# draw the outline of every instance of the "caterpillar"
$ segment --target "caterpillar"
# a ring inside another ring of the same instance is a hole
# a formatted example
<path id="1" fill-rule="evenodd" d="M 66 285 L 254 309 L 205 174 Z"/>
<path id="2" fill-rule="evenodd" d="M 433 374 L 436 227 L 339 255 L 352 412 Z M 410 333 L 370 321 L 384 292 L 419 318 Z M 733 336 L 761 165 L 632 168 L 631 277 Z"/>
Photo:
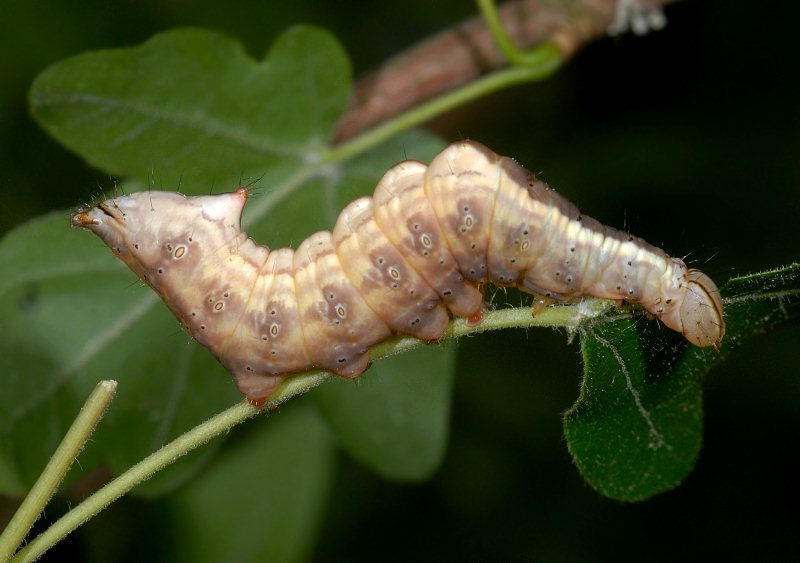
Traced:
<path id="1" fill-rule="evenodd" d="M 322 230 L 303 241 L 295 252 L 287 247 L 272 251 L 255 243 L 240 228 L 241 213 L 249 195 L 246 187 L 230 193 L 189 197 L 175 192 L 147 191 L 110 199 L 94 207 L 83 207 L 71 217 L 71 227 L 86 227 L 99 236 L 144 282 L 154 289 L 191 335 L 212 353 L 232 375 L 240 391 L 255 405 L 262 404 L 287 376 L 313 368 L 323 368 L 344 377 L 356 377 L 368 368 L 370 347 L 399 333 L 434 342 L 443 335 L 451 314 L 480 321 L 485 283 L 517 287 L 549 302 L 574 300 L 586 295 L 634 302 L 696 346 L 716 346 L 726 332 L 719 290 L 708 276 L 639 238 L 604 225 L 580 213 L 579 209 L 509 157 L 501 157 L 479 143 L 467 141 L 451 144 L 428 164 L 408 159 L 386 171 L 372 197 L 358 198 L 343 209 L 332 232 Z"/>

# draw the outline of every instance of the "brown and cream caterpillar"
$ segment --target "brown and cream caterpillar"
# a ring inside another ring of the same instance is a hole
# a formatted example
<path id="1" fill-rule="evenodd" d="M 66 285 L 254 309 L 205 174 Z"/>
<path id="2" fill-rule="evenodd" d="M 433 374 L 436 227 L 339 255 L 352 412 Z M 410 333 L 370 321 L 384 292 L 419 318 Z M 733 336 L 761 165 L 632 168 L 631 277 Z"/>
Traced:
<path id="1" fill-rule="evenodd" d="M 710 277 L 640 239 L 604 225 L 589 217 L 518 164 L 474 142 L 456 142 L 444 150 L 428 165 L 415 161 L 403 161 L 385 172 L 372 197 L 358 198 L 342 211 L 332 232 L 321 231 L 304 240 L 297 250 L 261 247 L 240 230 L 240 217 L 248 195 L 247 187 L 225 194 L 189 197 L 173 192 L 150 191 L 114 198 L 73 214 L 70 224 L 91 229 L 160 296 L 194 338 L 204 346 L 230 371 L 242 393 L 254 404 L 261 404 L 288 375 L 319 367 L 345 377 L 356 377 L 368 367 L 370 347 L 399 333 L 434 342 L 442 336 L 451 314 L 480 320 L 484 285 L 514 286 L 552 302 L 572 300 L 588 295 L 635 302 L 697 346 L 716 346 L 725 332 L 720 294 Z"/>

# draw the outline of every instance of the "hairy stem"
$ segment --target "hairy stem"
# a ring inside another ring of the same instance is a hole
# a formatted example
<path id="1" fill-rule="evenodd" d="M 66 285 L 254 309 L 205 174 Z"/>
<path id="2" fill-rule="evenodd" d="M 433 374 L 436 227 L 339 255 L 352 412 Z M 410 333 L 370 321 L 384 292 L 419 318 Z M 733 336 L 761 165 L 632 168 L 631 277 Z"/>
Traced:
<path id="1" fill-rule="evenodd" d="M 45 468 L 0 537 L 0 560 L 6 561 L 20 545 L 89 438 L 114 396 L 118 384 L 114 381 L 101 381 L 97 385 L 75 419 Z M 63 535 L 55 539 L 53 543 L 61 539 Z"/>

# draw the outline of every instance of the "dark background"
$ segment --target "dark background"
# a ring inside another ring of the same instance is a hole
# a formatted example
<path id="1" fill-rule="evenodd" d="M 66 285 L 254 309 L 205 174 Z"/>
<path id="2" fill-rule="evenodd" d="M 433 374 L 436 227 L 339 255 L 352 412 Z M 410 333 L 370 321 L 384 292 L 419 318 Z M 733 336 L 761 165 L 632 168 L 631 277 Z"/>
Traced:
<path id="1" fill-rule="evenodd" d="M 442 469 L 425 485 L 400 485 L 380 480 L 343 456 L 315 560 L 484 559 L 590 561 L 717 557 L 794 559 L 799 529 L 796 451 L 800 442 L 797 326 L 750 340 L 707 377 L 705 441 L 696 469 L 679 489 L 633 506 L 603 499 L 584 484 L 570 460 L 561 432 L 561 415 L 577 397 L 581 369 L 577 346 L 566 346 L 564 335 L 536 330 L 521 342 L 501 333 L 474 338 L 461 347 L 460 362 L 470 366 L 485 361 L 497 347 L 532 368 L 528 373 L 508 369 L 501 382 L 457 377 L 451 443 Z M 470 137 L 517 159 L 602 222 L 626 228 L 703 269 L 717 281 L 786 264 L 798 258 L 800 199 L 800 121 L 796 29 L 800 8 L 796 2 L 688 1 L 668 8 L 668 29 L 643 38 L 628 36 L 596 42 L 548 82 L 518 87 L 486 98 L 436 120 L 430 127 L 448 141 Z M 160 30 L 195 25 L 222 31 L 240 40 L 254 57 L 261 58 L 278 32 L 298 22 L 330 28 L 350 53 L 357 76 L 409 45 L 476 12 L 472 3 L 461 0 L 386 2 L 251 2 L 230 0 L 207 7 L 194 2 L 3 2 L 0 23 L 0 233 L 53 209 L 67 209 L 87 199 L 110 180 L 49 139 L 28 116 L 26 97 L 32 79 L 50 63 L 88 50 L 138 44 Z M 157 558 L 159 503 L 126 499 L 48 556 L 92 558 L 88 543 L 103 537 L 125 547 L 130 559 Z"/>

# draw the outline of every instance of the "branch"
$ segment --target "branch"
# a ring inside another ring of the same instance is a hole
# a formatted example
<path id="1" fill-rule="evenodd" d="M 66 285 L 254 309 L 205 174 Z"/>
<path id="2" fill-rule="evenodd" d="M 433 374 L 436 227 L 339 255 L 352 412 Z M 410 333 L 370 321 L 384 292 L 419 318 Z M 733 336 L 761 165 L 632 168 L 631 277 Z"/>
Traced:
<path id="1" fill-rule="evenodd" d="M 508 62 L 496 43 L 483 16 L 476 16 L 429 38 L 388 60 L 380 67 L 359 80 L 354 89 L 349 108 L 340 120 L 334 140 L 340 142 L 414 106 L 471 81 L 493 70 L 507 66 Z M 556 44 L 561 52 L 562 60 L 568 59 L 589 43 L 605 36 L 615 17 L 618 0 L 515 0 L 498 7 L 498 15 L 505 31 L 519 49 L 525 50 L 549 41 Z M 638 0 L 640 5 L 658 6 L 672 3 L 678 0 Z"/>

